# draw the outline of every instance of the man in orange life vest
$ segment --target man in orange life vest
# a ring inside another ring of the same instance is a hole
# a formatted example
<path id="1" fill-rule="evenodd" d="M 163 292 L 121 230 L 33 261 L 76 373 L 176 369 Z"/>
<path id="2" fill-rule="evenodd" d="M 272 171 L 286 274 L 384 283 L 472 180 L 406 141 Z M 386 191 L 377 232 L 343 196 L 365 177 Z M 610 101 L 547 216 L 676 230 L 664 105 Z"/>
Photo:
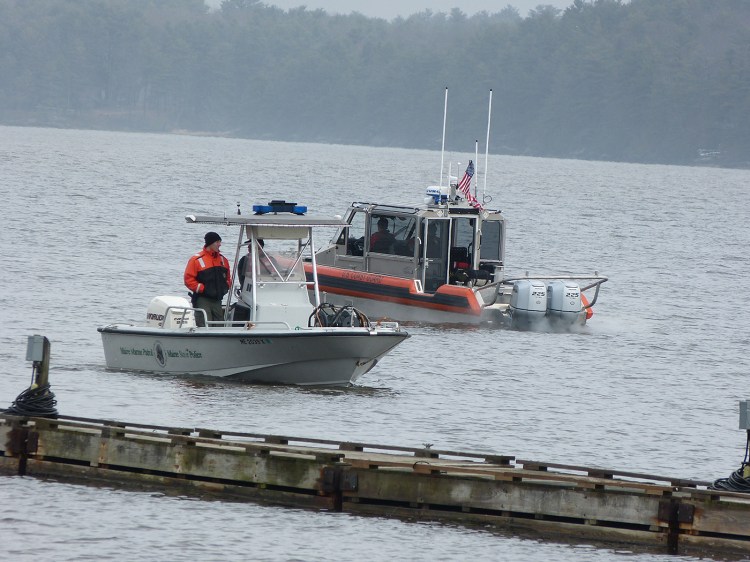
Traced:
<path id="1" fill-rule="evenodd" d="M 205 310 L 208 322 L 224 320 L 224 312 L 222 306 L 223 297 L 229 291 L 231 284 L 230 266 L 228 260 L 220 253 L 221 237 L 215 232 L 209 232 L 204 236 L 205 244 L 203 250 L 190 258 L 184 273 L 184 283 L 192 293 L 193 307 Z M 205 326 L 203 315 L 199 313 L 196 316 L 196 325 Z"/>

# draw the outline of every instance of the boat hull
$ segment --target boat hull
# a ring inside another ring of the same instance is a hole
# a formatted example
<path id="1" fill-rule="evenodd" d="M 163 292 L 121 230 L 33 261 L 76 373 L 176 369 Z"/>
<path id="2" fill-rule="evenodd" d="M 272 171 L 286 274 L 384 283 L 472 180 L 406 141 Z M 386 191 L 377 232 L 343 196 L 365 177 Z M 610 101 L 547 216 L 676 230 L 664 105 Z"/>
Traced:
<path id="1" fill-rule="evenodd" d="M 309 385 L 320 386 L 347 386 L 372 369 L 383 356 L 409 336 L 406 332 L 363 328 L 314 328 L 289 331 L 201 328 L 187 330 L 141 327 L 125 325 L 112 325 L 100 328 L 107 369 L 135 371 L 174 375 L 204 375 L 251 383 Z"/>
<path id="2" fill-rule="evenodd" d="M 488 322 L 502 322 L 502 307 L 492 306 L 497 297 L 497 286 L 493 284 L 477 292 L 468 286 L 442 285 L 433 294 L 419 291 L 415 280 L 372 273 L 347 270 L 334 267 L 318 265 L 318 281 L 325 300 L 339 306 L 351 305 L 360 310 L 372 319 L 388 318 L 403 322 L 478 324 Z"/>

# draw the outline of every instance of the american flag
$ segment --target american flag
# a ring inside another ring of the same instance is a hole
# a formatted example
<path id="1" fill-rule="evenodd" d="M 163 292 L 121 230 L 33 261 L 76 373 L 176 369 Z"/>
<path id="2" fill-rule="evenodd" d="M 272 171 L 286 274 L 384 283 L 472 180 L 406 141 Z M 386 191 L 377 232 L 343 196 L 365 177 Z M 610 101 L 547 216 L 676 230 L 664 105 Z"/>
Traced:
<path id="1" fill-rule="evenodd" d="M 483 207 L 473 195 L 470 188 L 472 178 L 474 174 L 474 165 L 472 160 L 470 160 L 464 175 L 456 188 L 464 194 L 465 199 L 474 207 L 481 210 Z"/>

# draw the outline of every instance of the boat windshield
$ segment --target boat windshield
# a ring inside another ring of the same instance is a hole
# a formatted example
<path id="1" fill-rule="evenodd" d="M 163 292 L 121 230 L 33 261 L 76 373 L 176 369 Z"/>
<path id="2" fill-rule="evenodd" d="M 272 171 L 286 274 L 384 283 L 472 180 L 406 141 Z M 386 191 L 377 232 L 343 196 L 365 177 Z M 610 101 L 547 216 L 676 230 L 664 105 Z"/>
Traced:
<path id="1" fill-rule="evenodd" d="M 346 247 L 346 255 L 362 256 L 364 251 L 364 246 L 366 218 L 366 213 L 363 211 L 354 211 L 349 220 L 350 228 L 342 228 L 340 233 L 335 243 Z"/>
<path id="2" fill-rule="evenodd" d="M 415 216 L 404 216 L 395 214 L 373 213 L 370 217 L 370 226 L 369 251 L 377 253 L 408 256 L 413 256 L 414 252 L 417 220 Z"/>
<path id="3" fill-rule="evenodd" d="M 481 229 L 480 261 L 502 261 L 502 223 L 498 221 L 483 221 Z"/>
<path id="4" fill-rule="evenodd" d="M 285 252 L 277 252 L 269 251 L 259 256 L 259 263 L 258 278 L 262 281 L 297 281 L 305 279 L 304 268 L 302 260 L 297 260 L 298 255 Z"/>
<path id="5" fill-rule="evenodd" d="M 257 280 L 263 282 L 278 282 L 301 281 L 305 280 L 304 266 L 296 242 L 292 243 L 287 240 L 266 240 L 263 245 L 257 247 L 256 272 Z M 239 266 L 240 279 L 252 279 L 251 260 L 241 260 Z"/>

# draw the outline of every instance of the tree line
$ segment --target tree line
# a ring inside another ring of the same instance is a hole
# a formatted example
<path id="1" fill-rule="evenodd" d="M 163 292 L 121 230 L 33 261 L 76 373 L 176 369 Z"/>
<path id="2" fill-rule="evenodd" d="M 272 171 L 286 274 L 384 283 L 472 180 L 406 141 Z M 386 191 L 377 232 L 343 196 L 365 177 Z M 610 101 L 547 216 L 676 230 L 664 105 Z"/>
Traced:
<path id="1" fill-rule="evenodd" d="M 483 151 L 490 88 L 492 92 L 491 153 L 641 162 L 748 166 L 750 159 L 750 3 L 745 0 L 574 0 L 566 10 L 540 5 L 525 18 L 509 6 L 496 13 L 483 12 L 469 17 L 456 8 L 449 13 L 427 11 L 389 21 L 357 14 L 339 15 L 303 8 L 285 11 L 254 0 L 226 0 L 214 11 L 200 0 L 0 0 L 0 123 L 149 131 L 184 130 L 251 138 L 440 149 L 445 87 L 449 92 L 446 149 L 472 152 L 477 138 Z"/>

